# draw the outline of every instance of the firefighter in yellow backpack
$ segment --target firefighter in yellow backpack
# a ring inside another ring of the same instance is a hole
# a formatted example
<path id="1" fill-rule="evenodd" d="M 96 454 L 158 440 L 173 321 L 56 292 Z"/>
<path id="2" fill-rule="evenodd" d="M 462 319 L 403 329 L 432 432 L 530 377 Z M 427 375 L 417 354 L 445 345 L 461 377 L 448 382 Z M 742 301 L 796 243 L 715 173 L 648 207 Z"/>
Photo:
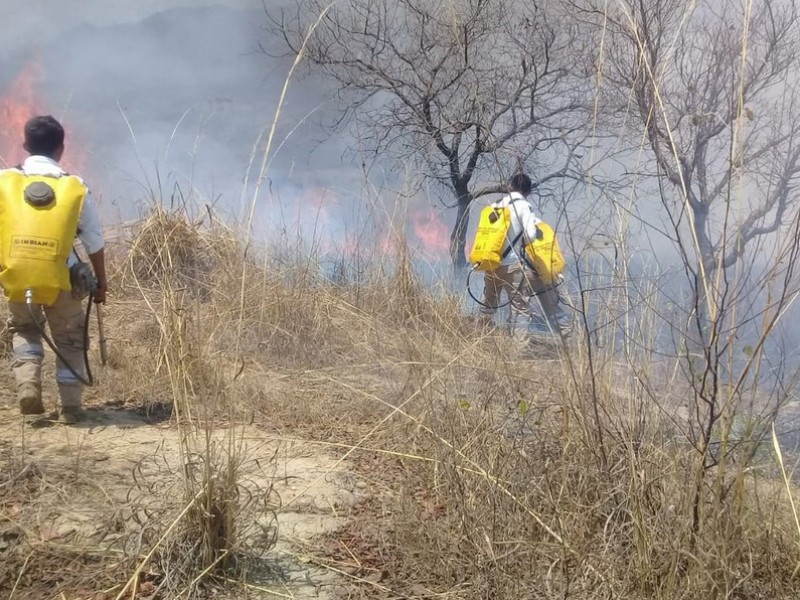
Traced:
<path id="1" fill-rule="evenodd" d="M 485 289 L 480 311 L 485 321 L 492 322 L 496 311 L 500 307 L 503 293 L 508 297 L 509 313 L 508 323 L 513 330 L 521 316 L 527 318 L 529 330 L 536 324 L 531 322 L 537 315 L 531 308 L 531 301 L 538 301 L 544 313 L 544 330 L 566 337 L 570 333 L 570 327 L 558 287 L 561 281 L 565 264 L 552 229 L 535 216 L 532 205 L 527 199 L 533 189 L 531 180 L 525 173 L 516 173 L 508 183 L 508 194 L 482 211 L 474 244 L 469 258 L 475 270 L 484 272 Z"/>
<path id="2" fill-rule="evenodd" d="M 20 166 L 0 171 L 0 282 L 8 302 L 9 313 L 8 328 L 13 336 L 12 370 L 17 384 L 17 399 L 22 415 L 40 415 L 45 413 L 41 388 L 41 367 L 44 354 L 43 337 L 58 354 L 56 377 L 59 396 L 58 421 L 69 424 L 82 420 L 81 400 L 84 383 L 89 383 L 85 367 L 85 321 L 82 300 L 91 286 L 94 303 L 105 303 L 107 285 L 105 269 L 104 244 L 100 218 L 85 184 L 80 178 L 68 174 L 57 164 L 64 152 L 64 128 L 52 116 L 37 116 L 27 122 L 24 129 L 24 148 L 30 155 Z M 93 273 L 72 248 L 76 237 L 80 240 L 91 262 Z M 44 330 L 45 322 L 49 326 L 50 338 Z"/>

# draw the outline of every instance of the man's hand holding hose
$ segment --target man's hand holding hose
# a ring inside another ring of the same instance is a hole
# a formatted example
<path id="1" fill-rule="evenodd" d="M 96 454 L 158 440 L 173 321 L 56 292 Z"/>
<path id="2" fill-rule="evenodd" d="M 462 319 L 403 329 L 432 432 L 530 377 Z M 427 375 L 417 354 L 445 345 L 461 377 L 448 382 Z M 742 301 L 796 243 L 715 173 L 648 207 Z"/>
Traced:
<path id="1" fill-rule="evenodd" d="M 89 254 L 89 258 L 91 262 L 96 279 L 97 285 L 93 296 L 95 304 L 105 304 L 107 291 L 108 288 L 107 281 L 104 254 L 104 249 L 101 249 L 93 254 Z"/>

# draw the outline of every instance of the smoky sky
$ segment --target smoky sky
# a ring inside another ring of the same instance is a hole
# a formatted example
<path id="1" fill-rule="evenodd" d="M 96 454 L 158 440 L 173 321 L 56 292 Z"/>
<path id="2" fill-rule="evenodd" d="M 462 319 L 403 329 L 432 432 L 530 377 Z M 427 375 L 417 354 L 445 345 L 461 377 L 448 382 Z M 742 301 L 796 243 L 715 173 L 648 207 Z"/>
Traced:
<path id="1" fill-rule="evenodd" d="M 251 197 L 263 147 L 256 144 L 271 123 L 293 58 L 285 55 L 284 40 L 272 33 L 262 0 L 228 0 L 220 5 L 200 0 L 168 1 L 163 0 L 59 2 L 55 0 L 0 0 L 4 16 L 0 39 L 0 98 L 26 70 L 36 70 L 36 98 L 43 110 L 60 117 L 69 131 L 68 155 L 80 156 L 81 172 L 98 198 L 107 223 L 139 217 L 156 195 L 168 205 L 190 194 L 232 219 L 240 219 Z M 347 150 L 355 146 L 355 139 L 344 131 L 330 135 L 320 125 L 334 121 L 341 108 L 334 84 L 301 69 L 292 81 L 274 142 L 280 149 L 271 165 L 264 188 L 273 198 L 260 200 L 257 218 L 290 221 L 308 204 L 317 211 L 304 233 L 317 235 L 325 227 L 342 247 L 358 243 L 359 226 L 350 228 L 350 222 L 371 217 L 358 156 Z M 437 227 L 426 225 L 424 210 L 408 220 L 423 232 L 411 243 L 424 242 L 439 249 L 439 259 L 446 257 L 452 210 L 439 214 Z M 642 263 L 665 260 L 667 243 L 642 228 Z M 417 208 L 438 207 L 452 199 L 444 192 L 441 197 L 422 194 L 412 199 Z M 569 210 L 585 219 L 587 199 L 570 200 Z M 21 147 L 0 149 L 12 161 L 23 159 Z M 268 10 L 280 9 L 279 0 L 266 0 Z M 800 334 L 792 328 L 789 338 L 795 341 Z M 608 234 L 600 223 L 597 234 Z M 255 167 L 249 167 L 255 147 Z M 573 265 L 583 258 L 571 255 Z M 654 219 L 650 212 L 642 220 Z"/>
<path id="2" fill-rule="evenodd" d="M 222 215 L 239 220 L 253 196 L 252 184 L 257 175 L 263 147 L 256 144 L 272 121 L 281 91 L 292 62 L 283 39 L 272 31 L 266 12 L 294 6 L 286 0 L 239 0 L 215 4 L 203 1 L 146 1 L 131 3 L 86 0 L 77 11 L 74 3 L 32 0 L 23 11 L 7 0 L 0 0 L 12 17 L 0 40 L 0 95 L 31 65 L 41 67 L 36 87 L 42 110 L 61 118 L 68 130 L 67 154 L 100 200 L 106 221 L 129 220 L 139 217 L 156 196 L 169 203 L 191 193 L 203 204 L 211 202 Z M 383 220 L 396 220 L 388 187 L 405 195 L 413 185 L 405 173 L 392 171 L 395 165 L 370 162 L 372 180 L 366 187 L 354 130 L 323 128 L 335 121 L 343 107 L 335 84 L 301 66 L 292 80 L 273 144 L 281 147 L 270 166 L 265 186 L 278 201 L 262 203 L 256 218 L 291 219 L 305 202 L 320 210 L 313 226 L 314 234 L 324 227 L 343 244 L 352 246 L 354 214 L 359 220 L 378 209 Z M 402 198 L 411 205 L 406 223 L 424 247 L 446 258 L 454 212 L 444 207 L 454 201 L 450 190 L 440 188 Z M 13 163 L 24 158 L 20 146 L 0 149 Z"/>
<path id="3" fill-rule="evenodd" d="M 225 216 L 241 217 L 245 198 L 253 191 L 244 187 L 245 177 L 254 182 L 263 153 L 264 132 L 269 128 L 293 57 L 287 55 L 283 40 L 272 32 L 262 2 L 237 1 L 218 5 L 202 2 L 140 2 L 128 4 L 99 1 L 82 2 L 80 12 L 72 4 L 39 1 L 26 3 L 26 10 L 13 9 L 9 35 L 0 36 L 0 94 L 27 70 L 36 70 L 35 89 L 39 108 L 60 118 L 68 129 L 67 158 L 73 159 L 100 200 L 106 220 L 127 220 L 139 216 L 155 194 L 167 202 L 193 193 L 203 203 L 212 203 Z M 312 75 L 298 73 L 292 81 L 273 145 L 282 145 L 270 167 L 266 186 L 286 204 L 299 203 L 310 195 L 326 195 L 343 205 L 359 194 L 360 172 L 347 150 L 352 141 L 345 134 L 329 136 L 321 126 L 335 118 L 335 87 Z M 0 149 L 15 162 L 25 157 L 20 147 Z M 278 11 L 280 3 L 273 1 L 265 8 Z M 292 206 L 282 206 L 281 213 L 291 212 Z"/>

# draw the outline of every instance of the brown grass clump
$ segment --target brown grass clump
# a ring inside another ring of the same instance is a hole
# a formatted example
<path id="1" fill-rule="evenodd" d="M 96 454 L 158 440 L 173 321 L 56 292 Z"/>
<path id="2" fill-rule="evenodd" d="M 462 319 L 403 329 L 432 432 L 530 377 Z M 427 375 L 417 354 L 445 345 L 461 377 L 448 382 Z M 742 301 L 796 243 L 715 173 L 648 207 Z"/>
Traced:
<path id="1" fill-rule="evenodd" d="M 56 509 L 54 489 L 63 494 L 80 494 L 87 486 L 86 474 L 78 470 L 57 472 L 15 450 L 4 440 L 0 440 L 0 591 L 4 598 L 34 599 L 43 597 L 44 590 L 69 589 L 84 597 L 115 588 L 116 580 L 113 574 L 115 568 L 129 563 L 121 552 L 111 552 L 101 537 L 111 537 L 114 529 L 111 521 L 106 524 L 106 536 L 100 536 L 61 526 L 51 516 Z"/>
<path id="2" fill-rule="evenodd" d="M 127 273 L 141 284 L 146 285 L 167 278 L 202 294 L 210 292 L 206 279 L 218 270 L 227 266 L 234 260 L 239 248 L 233 233 L 223 226 L 219 220 L 209 217 L 213 225 L 211 229 L 203 228 L 206 218 L 192 221 L 179 211 L 169 211 L 156 204 L 145 219 L 136 225 L 131 237 Z"/>

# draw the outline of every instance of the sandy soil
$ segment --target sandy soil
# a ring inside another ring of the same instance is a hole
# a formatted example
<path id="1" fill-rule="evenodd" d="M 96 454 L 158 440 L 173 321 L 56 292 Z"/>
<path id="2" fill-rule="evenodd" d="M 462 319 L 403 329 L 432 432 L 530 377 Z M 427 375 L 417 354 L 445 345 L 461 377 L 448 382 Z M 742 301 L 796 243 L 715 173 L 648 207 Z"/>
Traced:
<path id="1" fill-rule="evenodd" d="M 18 414 L 10 393 L 10 377 L 1 375 L 4 392 L 0 400 L 0 470 L 18 473 L 4 489 L 0 484 L 0 563 L 12 543 L 19 543 L 21 530 L 26 543 L 60 544 L 79 549 L 109 548 L 119 552 L 130 551 L 132 533 L 159 515 L 177 514 L 183 499 L 181 433 L 166 415 L 160 424 L 133 410 L 98 401 L 95 391 L 87 396 L 90 418 L 86 423 L 69 427 L 48 422 L 26 423 Z M 336 572 L 319 567 L 309 558 L 321 543 L 321 537 L 338 530 L 346 521 L 349 511 L 364 493 L 363 486 L 348 470 L 348 465 L 305 443 L 277 443 L 257 426 L 216 430 L 212 438 L 222 453 L 233 430 L 242 450 L 241 479 L 252 494 L 263 494 L 271 509 L 264 511 L 263 522 L 278 523 L 277 545 L 266 554 L 265 563 L 270 566 L 259 584 L 248 589 L 255 597 L 334 598 L 337 588 L 346 584 Z M 14 598 L 35 597 L 35 573 L 22 573 Z M 34 489 L 15 495 L 13 487 L 31 479 L 35 471 Z M 130 574 L 119 572 L 119 582 L 124 582 Z M 0 596 L 8 598 L 9 591 L 3 591 L 0 576 Z"/>

